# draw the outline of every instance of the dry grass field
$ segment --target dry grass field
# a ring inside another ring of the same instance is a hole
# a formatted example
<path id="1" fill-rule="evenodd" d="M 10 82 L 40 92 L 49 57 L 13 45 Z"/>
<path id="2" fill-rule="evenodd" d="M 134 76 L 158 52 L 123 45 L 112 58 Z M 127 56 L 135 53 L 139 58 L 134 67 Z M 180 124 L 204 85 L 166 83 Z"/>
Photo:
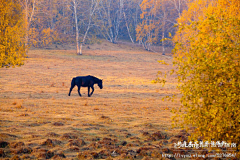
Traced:
<path id="1" fill-rule="evenodd" d="M 186 134 L 178 129 L 171 129 L 171 109 L 179 106 L 178 102 L 171 103 L 166 101 L 161 101 L 162 97 L 173 94 L 176 83 L 173 77 L 168 78 L 168 83 L 163 88 L 161 84 L 154 84 L 150 82 L 156 78 L 157 71 L 168 72 L 172 69 L 171 65 L 167 66 L 159 64 L 156 60 L 164 60 L 170 63 L 172 59 L 170 55 L 164 56 L 158 53 L 147 52 L 132 45 L 120 44 L 112 44 L 106 42 L 85 47 L 82 56 L 76 55 L 74 50 L 55 49 L 41 50 L 30 50 L 24 66 L 14 68 L 0 69 L 0 158 L 7 159 L 120 159 L 162 159 L 162 153 L 174 153 L 173 143 L 178 141 L 179 137 L 186 138 Z M 102 91 L 96 84 L 92 97 L 87 97 L 87 88 L 81 88 L 82 97 L 78 97 L 77 87 L 74 88 L 70 97 L 68 95 L 70 84 L 73 77 L 86 75 L 93 75 L 99 78 L 103 79 L 103 87 Z"/>

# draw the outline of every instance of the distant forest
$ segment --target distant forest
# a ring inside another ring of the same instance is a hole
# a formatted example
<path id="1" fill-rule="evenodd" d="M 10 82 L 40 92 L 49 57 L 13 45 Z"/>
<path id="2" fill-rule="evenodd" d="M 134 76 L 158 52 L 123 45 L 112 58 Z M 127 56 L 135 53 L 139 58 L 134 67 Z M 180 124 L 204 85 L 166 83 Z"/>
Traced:
<path id="1" fill-rule="evenodd" d="M 78 54 L 81 54 L 81 50 L 82 44 L 96 42 L 100 39 L 105 39 L 110 42 L 114 43 L 120 40 L 126 40 L 135 43 L 141 43 L 146 50 L 150 50 L 152 45 L 162 45 L 163 51 L 164 53 L 164 47 L 172 44 L 166 41 L 162 41 L 160 40 L 168 38 L 169 34 L 174 35 L 176 28 L 173 26 L 177 23 L 177 19 L 180 15 L 182 11 L 187 9 L 187 3 L 190 0 L 11 0 L 11 1 L 20 5 L 23 15 L 26 32 L 25 39 L 27 44 L 36 47 L 43 47 L 51 44 L 76 43 L 78 50 Z"/>

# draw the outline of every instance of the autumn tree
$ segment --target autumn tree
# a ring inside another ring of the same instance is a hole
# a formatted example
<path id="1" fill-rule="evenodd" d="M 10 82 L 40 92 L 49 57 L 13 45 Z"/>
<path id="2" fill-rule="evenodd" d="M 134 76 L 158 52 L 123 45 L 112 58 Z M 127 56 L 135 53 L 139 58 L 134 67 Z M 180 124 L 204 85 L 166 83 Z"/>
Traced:
<path id="1" fill-rule="evenodd" d="M 25 56 L 26 48 L 24 38 L 25 38 L 24 17 L 23 13 L 22 12 L 21 7 L 18 1 L 10 0 L 1 0 L 0 7 L 0 60 L 0 68 L 3 67 L 7 67 L 19 65 L 23 65 L 23 61 Z"/>
<path id="2" fill-rule="evenodd" d="M 137 35 L 137 41 L 140 41 L 143 45 L 146 50 L 150 50 L 150 45 L 157 41 L 158 32 L 159 27 L 157 27 L 158 23 L 159 23 L 156 19 L 156 9 L 153 9 L 157 6 L 154 3 L 155 0 L 145 0 L 140 4 L 142 12 L 141 15 L 142 22 L 138 25 L 136 29 Z"/>
<path id="3" fill-rule="evenodd" d="M 34 7 L 32 5 L 31 12 L 32 13 L 34 8 L 34 15 L 29 17 L 31 17 L 31 23 L 28 22 L 29 27 L 28 36 L 29 40 L 29 44 L 35 47 L 46 47 L 59 40 L 58 35 L 59 35 L 57 30 L 56 29 L 57 25 L 56 25 L 59 20 L 62 21 L 58 18 L 59 12 L 63 11 L 60 8 L 59 4 L 64 4 L 64 0 L 60 2 L 59 0 L 39 0 L 37 1 L 32 1 L 34 2 Z M 65 23 L 65 19 L 61 20 L 64 21 Z"/>
<path id="4" fill-rule="evenodd" d="M 29 40 L 29 31 L 31 23 L 33 19 L 34 11 L 35 13 L 35 8 L 36 0 L 18 0 L 18 1 L 21 5 L 24 15 L 25 32 L 25 45 L 28 46 Z"/>
<path id="5" fill-rule="evenodd" d="M 176 20 L 179 16 L 182 11 L 186 8 L 186 4 L 184 0 L 173 1 L 169 0 L 143 0 L 141 4 L 140 5 L 142 13 L 140 14 L 141 21 L 138 25 L 136 29 L 137 37 L 137 41 L 138 41 L 143 45 L 146 50 L 151 50 L 151 45 L 155 44 L 159 45 L 161 40 L 162 50 L 162 54 L 165 54 L 165 51 L 166 41 L 162 41 L 167 37 L 168 37 L 168 33 L 170 32 L 174 34 L 175 31 L 173 26 L 176 24 Z"/>
<path id="6" fill-rule="evenodd" d="M 195 128 L 191 136 L 191 140 L 196 140 L 201 136 L 202 140 L 211 141 L 222 141 L 233 142 L 237 144 L 237 149 L 240 150 L 240 109 L 240 48 L 240 11 L 239 13 L 240 4 L 240 0 L 197 0 L 190 3 L 188 10 L 184 12 L 178 20 L 178 31 L 174 37 L 175 46 L 174 51 L 174 64 L 177 68 L 176 72 L 179 80 L 179 89 L 182 94 L 181 101 L 182 105 L 176 116 L 174 117 L 174 121 L 186 128 L 190 126 Z"/>
<path id="7" fill-rule="evenodd" d="M 172 32 L 172 27 L 175 22 L 176 17 L 182 10 L 183 0 L 119 0 L 115 1 L 111 0 L 41 0 L 16 0 L 17 3 L 20 3 L 24 16 L 25 38 L 25 46 L 42 47 L 46 47 L 53 44 L 72 43 L 76 43 L 77 53 L 82 55 L 82 47 L 84 43 L 94 41 L 91 39 L 104 38 L 113 43 L 117 42 L 120 39 L 130 39 L 133 43 L 137 41 L 142 42 L 148 50 L 152 44 L 158 44 L 159 39 L 164 39 L 166 35 L 169 31 Z M 163 41 L 161 41 L 163 47 L 167 44 Z M 140 14 L 142 13 L 141 18 L 140 20 Z"/>
<path id="8" fill-rule="evenodd" d="M 67 0 L 57 0 L 56 5 L 55 3 L 56 9 L 57 11 L 55 21 L 54 19 L 55 26 L 54 24 L 54 29 L 57 33 L 55 37 L 55 39 L 54 43 L 60 44 L 65 43 L 72 43 L 74 39 L 74 34 L 73 15 L 72 11 L 69 6 L 69 1 Z"/>
<path id="9" fill-rule="evenodd" d="M 132 43 L 135 43 L 136 41 L 136 30 L 137 26 L 140 21 L 140 15 L 141 11 L 140 6 L 142 0 L 125 0 L 123 6 L 123 14 L 122 25 L 120 25 L 119 38 L 126 39 L 127 41 L 128 37 Z"/>
<path id="10" fill-rule="evenodd" d="M 112 0 L 99 0 L 99 6 L 97 10 L 98 18 L 98 28 L 101 33 L 102 36 L 110 42 L 114 43 L 117 41 L 119 34 L 119 29 L 121 25 L 123 17 L 123 10 L 124 0 L 117 0 L 116 2 Z"/>
<path id="11" fill-rule="evenodd" d="M 71 3 L 72 7 L 71 7 L 73 11 L 74 19 L 75 29 L 76 43 L 75 41 L 76 45 L 77 54 L 80 55 L 80 42 L 79 38 L 80 39 L 79 37 L 78 20 L 79 22 L 78 17 L 78 10 L 77 12 L 78 5 L 78 1 L 76 0 L 72 0 Z"/>
<path id="12" fill-rule="evenodd" d="M 82 52 L 83 44 L 84 44 L 87 38 L 88 33 L 90 29 L 94 24 L 94 21 L 92 20 L 95 13 L 96 9 L 98 6 L 98 0 L 90 0 L 92 1 L 87 1 L 89 2 L 84 5 L 89 7 L 85 7 L 88 8 L 87 12 L 82 12 L 87 14 L 85 15 L 84 13 L 84 17 L 86 17 L 82 19 L 82 25 L 84 29 L 83 30 L 84 33 L 82 37 L 83 37 L 81 41 L 79 51 L 81 52 L 79 53 L 81 56 Z"/>

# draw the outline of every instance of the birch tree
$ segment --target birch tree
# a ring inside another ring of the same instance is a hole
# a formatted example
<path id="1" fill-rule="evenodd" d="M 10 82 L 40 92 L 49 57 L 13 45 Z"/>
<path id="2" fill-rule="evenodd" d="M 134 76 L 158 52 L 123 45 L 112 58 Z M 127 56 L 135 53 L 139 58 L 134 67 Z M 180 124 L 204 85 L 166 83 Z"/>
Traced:
<path id="1" fill-rule="evenodd" d="M 76 0 L 72 0 L 72 4 L 74 16 L 75 27 L 76 41 L 76 46 L 77 54 L 80 55 L 81 55 L 80 50 L 80 46 L 79 48 L 80 45 L 79 36 L 78 21 L 77 8 L 78 4 Z"/>
<path id="2" fill-rule="evenodd" d="M 88 19 L 87 28 L 85 32 L 82 40 L 80 46 L 80 50 L 79 48 L 80 52 L 80 55 L 82 55 L 82 47 L 85 42 L 86 38 L 90 28 L 92 25 L 92 18 L 95 12 L 97 7 L 98 7 L 98 0 L 91 0 L 91 2 L 88 15 Z"/>
<path id="3" fill-rule="evenodd" d="M 169 32 L 174 33 L 174 25 L 176 24 L 176 20 L 179 16 L 181 14 L 182 10 L 186 8 L 186 5 L 184 0 L 172 0 L 174 1 L 168 0 L 143 0 L 140 6 L 142 12 L 140 16 L 141 20 L 136 30 L 137 32 L 137 40 L 143 45 L 146 50 L 151 50 L 151 45 L 155 44 L 155 45 L 160 43 L 158 42 L 161 42 L 162 48 L 162 54 L 165 54 L 166 39 Z"/>
<path id="4" fill-rule="evenodd" d="M 25 37 L 25 41 L 26 49 L 29 43 L 29 32 L 31 23 L 33 19 L 34 13 L 35 13 L 36 1 L 34 0 L 19 0 L 19 2 L 21 5 L 23 9 L 25 16 L 25 31 L 26 29 Z"/>
<path id="5" fill-rule="evenodd" d="M 146 50 L 150 51 L 151 50 L 150 47 L 153 43 L 157 41 L 158 33 L 160 28 L 158 26 L 160 22 L 158 21 L 157 12 L 160 10 L 157 10 L 157 7 L 159 7 L 155 1 L 156 0 L 145 0 L 143 1 L 142 1 L 141 5 L 140 5 L 142 13 L 141 12 L 141 17 L 140 17 L 142 21 L 139 24 L 136 29 L 137 33 L 137 40 L 140 41 L 140 42 Z"/>
<path id="6" fill-rule="evenodd" d="M 35 47 L 45 47 L 50 45 L 54 42 L 56 41 L 57 31 L 56 33 L 55 26 L 57 17 L 58 9 L 58 0 L 50 0 L 52 1 L 46 0 L 40 0 L 36 1 L 32 0 L 36 3 L 34 3 L 34 9 L 30 12 L 35 14 L 30 14 L 33 16 L 29 16 L 32 18 L 29 18 L 31 23 L 28 23 L 29 30 L 28 33 L 28 40 L 31 45 Z"/>
<path id="7" fill-rule="evenodd" d="M 114 43 L 117 41 L 119 32 L 120 23 L 122 22 L 123 12 L 123 8 L 124 0 L 118 0 L 117 2 L 113 2 L 113 0 L 100 0 L 99 3 L 99 7 L 97 11 L 98 13 L 99 20 L 100 20 L 98 25 L 100 31 L 105 38 L 106 39 L 111 42 Z"/>
<path id="8" fill-rule="evenodd" d="M 130 39 L 133 44 L 134 42 L 134 41 L 131 35 L 131 34 L 127 20 L 125 12 L 123 12 L 124 18 L 126 25 L 126 26 L 128 33 Z"/>
<path id="9" fill-rule="evenodd" d="M 140 9 L 140 5 L 142 0 L 126 0 L 124 1 L 123 16 L 124 20 L 128 35 L 128 36 L 133 44 L 134 43 L 136 42 L 136 28 L 138 24 L 140 18 L 140 14 L 141 10 Z M 124 24 L 123 26 L 122 24 L 122 28 L 119 28 L 122 30 L 121 33 L 122 34 L 126 36 L 126 30 L 123 29 Z"/>

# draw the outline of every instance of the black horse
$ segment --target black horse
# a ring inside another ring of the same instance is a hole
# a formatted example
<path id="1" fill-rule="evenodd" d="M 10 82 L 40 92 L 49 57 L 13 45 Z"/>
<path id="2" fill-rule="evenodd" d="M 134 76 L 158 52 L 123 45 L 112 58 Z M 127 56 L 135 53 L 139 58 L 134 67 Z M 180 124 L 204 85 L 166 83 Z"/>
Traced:
<path id="1" fill-rule="evenodd" d="M 94 90 L 94 84 L 98 84 L 99 88 L 101 89 L 103 88 L 102 84 L 102 80 L 90 75 L 86 76 L 81 76 L 73 78 L 71 84 L 70 90 L 68 95 L 70 96 L 71 92 L 75 85 L 77 85 L 78 89 L 78 93 L 80 97 L 81 96 L 80 89 L 82 87 L 88 87 L 88 97 L 89 97 L 93 94 Z M 89 95 L 90 90 L 90 86 L 92 89 L 92 91 Z"/>

